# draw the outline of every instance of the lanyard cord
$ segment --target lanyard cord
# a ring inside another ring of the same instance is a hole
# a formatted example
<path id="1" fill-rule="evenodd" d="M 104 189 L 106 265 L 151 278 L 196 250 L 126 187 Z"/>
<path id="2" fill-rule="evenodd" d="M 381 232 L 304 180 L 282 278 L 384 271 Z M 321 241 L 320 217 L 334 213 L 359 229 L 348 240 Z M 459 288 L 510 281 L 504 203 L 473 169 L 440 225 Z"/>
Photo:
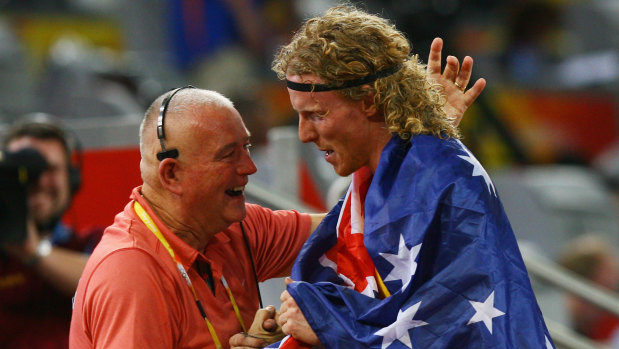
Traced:
<path id="1" fill-rule="evenodd" d="M 245 244 L 247 250 L 250 258 L 252 269 L 256 285 L 257 292 L 259 299 L 260 308 L 264 308 L 260 290 L 258 277 L 257 275 L 255 263 L 253 257 L 247 236 L 244 228 L 243 223 L 241 220 L 240 225 L 240 226 L 242 234 Z"/>
<path id="2" fill-rule="evenodd" d="M 152 219 L 144 209 L 136 200 L 134 203 L 134 209 L 142 221 L 153 233 L 159 240 L 166 249 L 176 264 L 178 270 L 193 294 L 197 307 L 205 321 L 217 349 L 223 348 L 214 328 L 210 321 L 209 321 L 206 313 L 198 297 L 194 287 L 184 267 L 175 254 L 172 248 Z M 239 308 L 225 278 L 221 275 L 221 280 L 226 290 L 232 304 L 236 316 L 239 321 L 244 332 L 246 332 L 246 328 L 241 316 Z"/>

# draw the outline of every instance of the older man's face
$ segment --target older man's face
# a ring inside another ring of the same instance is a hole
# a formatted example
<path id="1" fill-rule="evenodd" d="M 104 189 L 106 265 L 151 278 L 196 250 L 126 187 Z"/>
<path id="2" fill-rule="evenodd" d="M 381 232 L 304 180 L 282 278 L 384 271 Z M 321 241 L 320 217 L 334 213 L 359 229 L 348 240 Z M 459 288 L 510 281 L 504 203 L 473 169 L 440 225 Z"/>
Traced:
<path id="1" fill-rule="evenodd" d="M 199 217 L 199 224 L 220 229 L 224 229 L 231 224 L 241 220 L 246 216 L 244 189 L 248 181 L 248 176 L 256 172 L 257 168 L 250 157 L 249 150 L 249 134 L 237 110 L 224 107 L 217 107 L 206 116 L 197 119 L 189 129 L 179 158 L 180 164 L 183 168 L 184 201 L 188 211 L 193 212 L 194 217 Z"/>

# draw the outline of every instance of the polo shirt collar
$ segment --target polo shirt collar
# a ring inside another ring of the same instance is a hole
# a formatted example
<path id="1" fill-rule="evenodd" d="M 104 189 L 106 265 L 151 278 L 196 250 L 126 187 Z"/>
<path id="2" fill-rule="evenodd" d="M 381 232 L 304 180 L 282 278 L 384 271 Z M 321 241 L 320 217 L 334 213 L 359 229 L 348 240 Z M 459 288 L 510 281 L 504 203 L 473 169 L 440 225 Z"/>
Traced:
<path id="1" fill-rule="evenodd" d="M 195 249 L 177 236 L 161 221 L 141 194 L 141 185 L 132 190 L 131 198 L 139 203 L 144 209 L 155 223 L 186 270 L 190 270 L 193 266 L 197 258 L 210 263 L 214 276 L 218 278 L 222 275 L 222 266 Z M 207 245 L 207 247 L 213 243 L 220 244 L 226 244 L 231 241 L 225 231 L 214 235 Z M 157 237 L 151 232 L 151 236 L 157 241 Z M 133 213 L 138 220 L 141 220 L 134 211 Z"/>
<path id="2" fill-rule="evenodd" d="M 141 186 L 134 189 L 131 195 L 131 199 L 135 200 L 141 205 L 151 218 L 162 234 L 168 242 L 178 259 L 186 270 L 190 269 L 199 254 L 197 250 L 185 242 L 173 233 L 160 219 L 152 209 L 149 204 L 141 194 Z M 158 241 L 157 237 L 149 230 L 152 238 Z M 135 212 L 133 212 L 137 220 L 141 221 Z"/>

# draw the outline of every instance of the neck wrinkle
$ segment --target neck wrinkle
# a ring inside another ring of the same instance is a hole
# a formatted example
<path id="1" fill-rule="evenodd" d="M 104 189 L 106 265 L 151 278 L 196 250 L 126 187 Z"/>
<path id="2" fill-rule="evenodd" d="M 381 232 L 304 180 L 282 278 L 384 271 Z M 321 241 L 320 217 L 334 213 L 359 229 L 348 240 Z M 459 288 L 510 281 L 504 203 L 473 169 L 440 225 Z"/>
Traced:
<path id="1" fill-rule="evenodd" d="M 170 206 L 174 207 L 176 205 L 166 205 L 165 202 L 171 202 L 165 199 L 159 200 L 160 196 L 156 194 L 148 193 L 148 197 L 142 189 L 142 196 L 157 216 L 170 230 L 175 235 L 199 252 L 203 252 L 210 239 L 210 237 L 204 241 L 201 241 L 200 236 L 206 236 L 206 234 L 200 234 L 188 224 L 184 223 L 187 220 L 180 218 L 175 214 L 173 209 L 168 209 L 167 206 Z"/>

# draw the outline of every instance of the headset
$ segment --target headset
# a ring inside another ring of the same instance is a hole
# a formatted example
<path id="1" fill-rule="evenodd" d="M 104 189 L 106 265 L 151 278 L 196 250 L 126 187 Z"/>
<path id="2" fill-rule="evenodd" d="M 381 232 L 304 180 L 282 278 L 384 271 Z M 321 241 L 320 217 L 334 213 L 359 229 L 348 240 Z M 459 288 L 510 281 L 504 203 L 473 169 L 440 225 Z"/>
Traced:
<path id="1" fill-rule="evenodd" d="M 165 134 L 164 125 L 165 115 L 171 100 L 174 95 L 180 91 L 184 89 L 194 89 L 195 87 L 191 85 L 188 85 L 183 87 L 177 88 L 171 91 L 164 99 L 161 104 L 157 121 L 157 134 L 162 150 L 157 153 L 157 158 L 160 162 L 167 158 L 177 158 L 179 154 L 178 149 L 166 149 L 165 144 Z"/>
<path id="2" fill-rule="evenodd" d="M 74 132 L 63 126 L 62 122 L 56 117 L 50 114 L 42 113 L 36 113 L 32 114 L 27 114 L 11 125 L 4 137 L 2 146 L 6 147 L 9 142 L 17 138 L 28 136 L 39 139 L 55 139 L 61 142 L 65 150 L 67 160 L 68 168 L 70 192 L 72 197 L 80 189 L 82 182 L 82 170 L 83 156 L 81 144 L 77 136 Z"/>

